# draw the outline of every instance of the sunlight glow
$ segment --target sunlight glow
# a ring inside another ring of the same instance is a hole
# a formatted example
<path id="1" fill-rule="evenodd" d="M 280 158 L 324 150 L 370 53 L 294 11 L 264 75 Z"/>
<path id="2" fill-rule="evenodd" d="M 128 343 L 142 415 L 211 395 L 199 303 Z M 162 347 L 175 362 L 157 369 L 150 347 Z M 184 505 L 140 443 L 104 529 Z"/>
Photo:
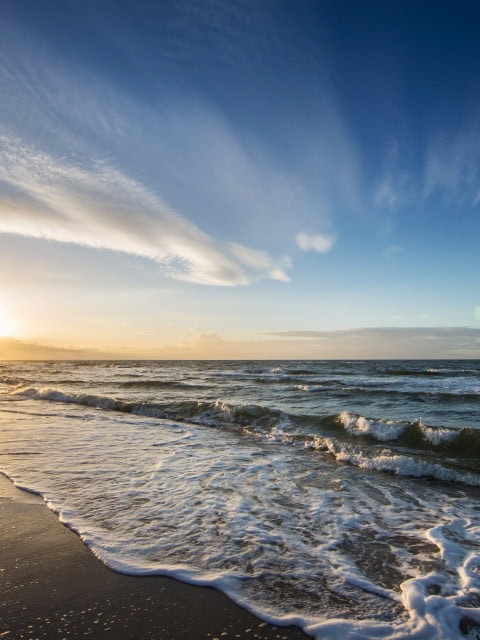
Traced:
<path id="1" fill-rule="evenodd" d="M 3 308 L 0 307 L 0 337 L 14 336 L 16 333 L 13 323 L 6 313 Z"/>

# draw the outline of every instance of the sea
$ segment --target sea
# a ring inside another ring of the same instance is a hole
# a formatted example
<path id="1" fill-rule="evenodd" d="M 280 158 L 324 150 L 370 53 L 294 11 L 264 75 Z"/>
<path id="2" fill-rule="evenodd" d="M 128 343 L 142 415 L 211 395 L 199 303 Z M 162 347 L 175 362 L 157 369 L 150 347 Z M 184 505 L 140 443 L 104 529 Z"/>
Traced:
<path id="1" fill-rule="evenodd" d="M 316 639 L 412 638 L 431 639 L 480 638 L 480 361 L 92 361 L 0 362 L 0 470 L 20 487 L 41 495 L 63 523 L 78 533 L 94 554 L 115 571 L 135 575 L 168 575 L 188 583 L 213 586 L 262 619 L 280 625 L 297 625 Z"/>

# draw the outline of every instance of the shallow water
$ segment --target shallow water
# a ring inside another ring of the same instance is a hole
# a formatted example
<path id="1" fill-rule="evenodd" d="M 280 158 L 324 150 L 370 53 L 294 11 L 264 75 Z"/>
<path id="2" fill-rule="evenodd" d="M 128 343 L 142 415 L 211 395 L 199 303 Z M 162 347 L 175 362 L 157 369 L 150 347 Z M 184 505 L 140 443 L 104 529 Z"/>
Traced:
<path id="1" fill-rule="evenodd" d="M 317 638 L 480 638 L 480 372 L 480 361 L 442 362 L 145 362 L 89 362 L 3 363 L 0 367 L 0 468 L 20 485 L 40 493 L 106 564 L 120 571 L 136 574 L 166 573 L 190 582 L 215 586 L 266 620 L 297 624 Z"/>

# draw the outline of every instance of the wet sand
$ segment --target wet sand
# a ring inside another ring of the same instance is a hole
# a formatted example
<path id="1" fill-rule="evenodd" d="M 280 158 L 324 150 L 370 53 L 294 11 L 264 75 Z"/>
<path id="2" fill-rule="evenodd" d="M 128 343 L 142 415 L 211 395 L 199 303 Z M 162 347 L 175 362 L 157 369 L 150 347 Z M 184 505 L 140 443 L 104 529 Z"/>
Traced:
<path id="1" fill-rule="evenodd" d="M 40 497 L 16 489 L 8 479 L 0 474 L 0 638 L 10 640 L 33 639 L 110 638 L 114 640 L 179 640 L 248 638 L 284 640 L 307 639 L 299 628 L 268 625 L 233 603 L 221 593 L 213 589 L 187 585 L 166 577 L 136 577 L 121 575 L 110 570 L 94 556 L 75 533 L 59 523 L 57 516 L 48 509 Z"/>

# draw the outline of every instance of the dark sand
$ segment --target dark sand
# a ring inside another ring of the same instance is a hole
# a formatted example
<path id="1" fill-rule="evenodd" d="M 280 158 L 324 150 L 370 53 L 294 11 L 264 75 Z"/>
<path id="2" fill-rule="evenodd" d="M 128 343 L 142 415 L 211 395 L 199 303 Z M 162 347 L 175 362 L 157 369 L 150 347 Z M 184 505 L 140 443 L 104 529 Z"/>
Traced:
<path id="1" fill-rule="evenodd" d="M 10 481 L 0 474 L 0 640 L 67 639 L 78 638 L 122 640 L 156 640 L 207 639 L 230 640 L 234 638 L 289 640 L 307 638 L 299 629 L 291 627 L 276 627 L 266 624 L 234 604 L 225 596 L 214 589 L 191 586 L 166 577 L 134 577 L 117 574 L 106 567 L 90 552 L 77 535 L 59 523 L 57 516 L 48 509 L 39 497 L 16 489 Z"/>

